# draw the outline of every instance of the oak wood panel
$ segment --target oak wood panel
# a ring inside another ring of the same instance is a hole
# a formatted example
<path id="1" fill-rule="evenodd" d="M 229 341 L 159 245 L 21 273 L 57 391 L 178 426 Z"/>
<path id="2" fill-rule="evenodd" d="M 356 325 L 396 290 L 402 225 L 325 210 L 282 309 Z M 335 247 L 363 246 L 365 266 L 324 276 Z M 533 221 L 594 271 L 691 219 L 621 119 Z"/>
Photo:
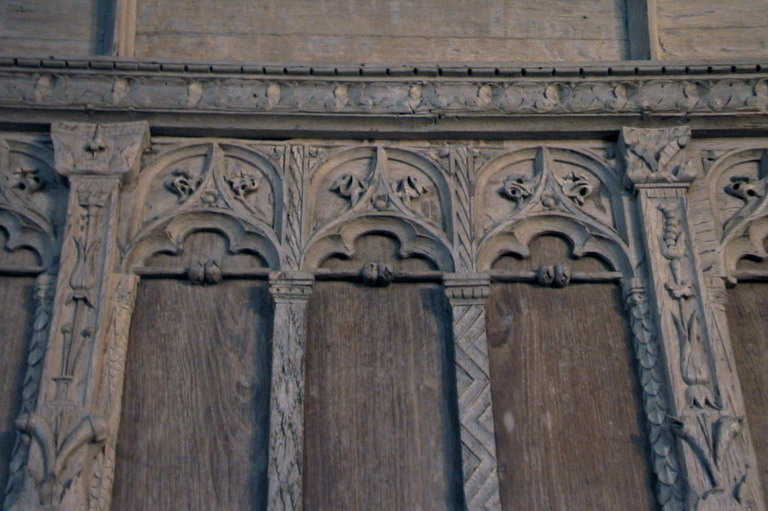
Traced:
<path id="1" fill-rule="evenodd" d="M 15 277 L 1 276 L 0 281 L 0 308 L 3 312 L 3 318 L 0 322 L 0 488 L 5 488 L 8 475 L 9 462 L 16 435 L 14 427 L 14 423 L 17 418 L 21 401 L 21 392 L 26 363 L 27 349 L 31 335 L 34 312 L 33 294 L 34 278 L 28 277 Z"/>
<path id="2" fill-rule="evenodd" d="M 763 0 L 732 2 L 725 3 L 715 0 L 659 0 L 657 15 L 662 58 L 711 58 L 724 57 L 747 58 L 768 55 L 768 22 L 765 17 L 768 1 Z"/>
<path id="3" fill-rule="evenodd" d="M 744 395 L 748 423 L 750 427 L 752 440 L 757 457 L 758 467 L 764 494 L 768 495 L 768 370 L 768 317 L 765 312 L 768 308 L 768 283 L 741 283 L 728 291 L 728 304 L 726 308 L 736 366 Z"/>
<path id="4" fill-rule="evenodd" d="M 246 281 L 226 281 L 215 286 L 193 286 L 187 282 L 168 280 L 143 280 L 140 286 L 129 339 L 123 409 L 118 441 L 113 511 L 149 510 L 232 511 L 265 509 L 266 493 L 267 420 L 269 397 L 269 339 L 271 335 L 271 308 L 266 284 Z"/>
<path id="5" fill-rule="evenodd" d="M 593 0 L 576 4 L 570 0 L 554 0 L 544 3 L 533 0 L 434 0 L 415 2 L 396 0 L 361 2 L 354 0 L 274 0 L 260 2 L 185 0 L 177 2 L 171 11 L 159 0 L 141 0 L 138 5 L 136 55 L 153 57 L 195 58 L 314 62 L 493 62 L 561 60 L 619 60 L 627 55 L 625 0 Z"/>
<path id="6" fill-rule="evenodd" d="M 102 49 L 102 41 L 105 19 L 110 9 L 108 1 L 102 0 L 0 0 L 0 54 L 19 56 L 43 56 L 56 55 L 60 56 L 91 55 L 99 53 Z"/>
<path id="7" fill-rule="evenodd" d="M 503 509 L 584 511 L 598 509 L 656 509 L 648 458 L 649 454 L 628 325 L 620 306 L 618 287 L 612 284 L 573 284 L 561 290 L 523 283 L 492 284 L 487 316 L 491 381 L 499 465 L 500 487 Z M 542 236 L 531 243 L 530 259 L 502 258 L 493 267 L 497 269 L 535 269 L 541 264 L 563 263 L 581 271 L 598 271 L 607 269 L 603 262 L 589 258 L 569 260 L 571 249 L 562 239 Z"/>
<path id="8" fill-rule="evenodd" d="M 435 284 L 394 284 L 387 288 L 367 288 L 350 283 L 318 282 L 309 302 L 307 360 L 305 509 L 316 511 L 398 510 L 444 511 L 461 509 L 461 485 L 452 360 L 446 344 L 450 338 L 450 317 L 442 287 Z"/>

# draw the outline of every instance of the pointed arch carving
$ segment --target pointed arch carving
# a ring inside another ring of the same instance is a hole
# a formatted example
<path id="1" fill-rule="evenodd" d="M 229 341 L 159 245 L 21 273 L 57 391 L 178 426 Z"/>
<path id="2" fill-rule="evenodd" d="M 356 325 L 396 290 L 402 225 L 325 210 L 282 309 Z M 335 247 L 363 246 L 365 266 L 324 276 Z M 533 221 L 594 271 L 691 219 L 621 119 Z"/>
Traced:
<path id="1" fill-rule="evenodd" d="M 6 234 L 5 250 L 12 251 L 23 249 L 31 250 L 37 257 L 41 266 L 47 271 L 53 271 L 57 261 L 65 209 L 67 190 L 59 175 L 54 171 L 53 154 L 49 149 L 41 145 L 13 139 L 0 140 L 0 227 Z"/>
<path id="2" fill-rule="evenodd" d="M 756 147 L 730 151 L 714 162 L 710 168 L 708 174 L 710 208 L 719 237 L 719 244 L 717 248 L 717 260 L 729 281 L 735 282 L 734 273 L 739 260 L 743 258 L 762 260 L 768 257 L 764 242 L 768 236 L 768 157 L 768 147 Z"/>
<path id="3" fill-rule="evenodd" d="M 528 246 L 533 239 L 542 235 L 552 234 L 562 236 L 570 242 L 575 258 L 590 255 L 603 259 L 615 270 L 632 276 L 633 266 L 625 236 L 626 228 L 622 209 L 620 180 L 611 168 L 589 152 L 570 149 L 541 147 L 520 150 L 500 156 L 486 164 L 479 172 L 475 193 L 474 231 L 477 237 L 477 267 L 479 271 L 488 271 L 496 260 L 504 254 L 514 254 L 525 258 L 528 254 Z"/>
<path id="4" fill-rule="evenodd" d="M 280 268 L 280 239 L 283 221 L 283 195 L 282 184 L 275 164 L 265 156 L 247 147 L 214 141 L 175 148 L 160 155 L 142 172 L 133 194 L 134 212 L 129 229 L 130 239 L 125 245 L 123 264 L 124 271 L 143 263 L 154 254 L 177 255 L 183 253 L 185 240 L 192 234 L 198 232 L 216 232 L 225 238 L 227 252 L 231 255 L 247 253 L 257 256 L 267 268 Z"/>
<path id="5" fill-rule="evenodd" d="M 374 233 L 390 235 L 399 241 L 401 257 L 422 257 L 431 261 L 441 270 L 452 271 L 454 267 L 449 240 L 452 230 L 450 207 L 451 187 L 438 166 L 421 155 L 400 149 L 381 146 L 363 146 L 344 150 L 328 158 L 314 171 L 310 181 L 310 192 L 307 198 L 307 246 L 302 267 L 311 272 L 330 256 L 351 257 L 354 253 L 354 242 L 363 235 Z"/>

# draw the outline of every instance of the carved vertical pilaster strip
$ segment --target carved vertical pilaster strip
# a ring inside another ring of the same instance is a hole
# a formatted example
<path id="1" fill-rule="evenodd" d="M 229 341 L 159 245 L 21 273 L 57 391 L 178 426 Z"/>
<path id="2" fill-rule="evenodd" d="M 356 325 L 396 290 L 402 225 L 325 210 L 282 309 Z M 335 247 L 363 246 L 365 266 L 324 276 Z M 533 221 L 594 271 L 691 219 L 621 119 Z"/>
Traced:
<path id="1" fill-rule="evenodd" d="M 638 374 L 643 394 L 644 411 L 646 415 L 653 470 L 657 479 L 656 496 L 662 511 L 678 511 L 683 509 L 684 501 L 684 490 L 680 471 L 676 441 L 669 427 L 666 385 L 664 365 L 645 283 L 642 279 L 630 279 L 624 283 L 625 307 L 629 315 L 634 349 L 638 363 Z"/>
<path id="2" fill-rule="evenodd" d="M 475 267 L 474 241 L 472 234 L 472 219 L 471 215 L 472 207 L 472 186 L 474 171 L 474 156 L 471 148 L 457 146 L 450 149 L 450 171 L 453 177 L 455 199 L 453 203 L 455 226 L 455 245 L 457 271 L 473 271 Z"/>
<path id="3" fill-rule="evenodd" d="M 67 218 L 48 342 L 36 410 L 19 418 L 16 426 L 30 437 L 31 443 L 22 493 L 10 510 L 93 510 L 95 489 L 103 478 L 104 443 L 110 433 L 103 389 L 108 379 L 106 357 L 115 305 L 116 277 L 114 273 L 118 254 L 117 237 L 120 186 L 127 174 L 138 171 L 141 155 L 149 141 L 148 124 L 140 122 L 116 124 L 55 123 L 52 127 L 56 171 L 70 179 L 70 189 Z"/>
<path id="4" fill-rule="evenodd" d="M 486 327 L 486 301 L 490 291 L 489 276 L 481 274 L 447 274 L 444 281 L 446 294 L 452 307 L 456 379 L 457 383 L 464 494 L 468 511 L 501 511 L 495 438 Z"/>
<path id="5" fill-rule="evenodd" d="M 728 368 L 729 372 L 725 374 L 720 370 L 720 391 L 724 401 L 730 405 L 730 414 L 738 419 L 737 423 L 743 428 L 738 436 L 731 440 L 742 444 L 733 449 L 728 449 L 724 454 L 731 458 L 728 465 L 741 468 L 744 480 L 738 481 L 738 490 L 746 509 L 765 509 L 765 500 L 759 478 L 760 471 L 752 442 L 744 398 L 739 378 L 736 369 L 736 364 L 726 312 L 727 298 L 725 280 L 719 277 L 705 278 L 706 292 L 705 298 L 709 313 L 707 315 L 708 327 L 711 334 L 713 353 L 716 367 Z"/>
<path id="6" fill-rule="evenodd" d="M 288 270 L 296 270 L 300 268 L 303 248 L 302 237 L 303 199 L 304 193 L 305 159 L 305 147 L 301 145 L 291 145 L 286 148 L 286 154 L 284 161 L 283 177 L 286 191 L 285 208 L 286 212 L 285 261 L 284 268 Z"/>
<path id="7" fill-rule="evenodd" d="M 56 277 L 50 274 L 41 274 L 36 279 L 34 291 L 35 310 L 32 331 L 27 359 L 27 366 L 22 387 L 22 399 L 20 409 L 20 415 L 27 415 L 33 413 L 37 402 L 45 352 L 48 339 L 50 322 L 52 311 Z M 25 469 L 29 445 L 24 440 L 23 435 L 18 433 L 10 459 L 9 476 L 6 490 L 5 507 L 9 508 L 13 505 L 23 488 Z"/>
<path id="8" fill-rule="evenodd" d="M 729 382 L 735 378 L 734 368 L 724 363 L 712 335 L 706 291 L 688 220 L 687 191 L 696 174 L 685 158 L 685 149 L 690 140 L 690 128 L 684 127 L 655 129 L 624 128 L 620 140 L 628 181 L 636 190 L 644 249 L 650 279 L 648 289 L 652 297 L 654 319 L 665 362 L 665 379 L 668 383 L 668 423 L 677 437 L 681 455 L 679 460 L 685 479 L 685 509 L 694 511 L 764 509 L 750 463 L 754 456 L 745 428 L 743 411 L 734 406 L 741 398 L 734 400 Z"/>
<path id="9" fill-rule="evenodd" d="M 107 378 L 103 394 L 104 398 L 104 409 L 107 413 L 109 435 L 105 442 L 102 466 L 100 479 L 95 479 L 92 487 L 93 499 L 91 503 L 91 511 L 109 511 L 111 503 L 112 491 L 114 476 L 117 439 L 121 416 L 123 391 L 125 378 L 125 368 L 131 321 L 136 299 L 139 277 L 133 274 L 123 274 L 119 276 L 115 297 L 115 309 L 106 357 L 106 370 Z"/>
<path id="10" fill-rule="evenodd" d="M 273 273 L 270 277 L 270 292 L 275 303 L 272 345 L 272 367 L 270 401 L 270 428 L 268 474 L 268 511 L 301 511 L 303 506 L 303 491 L 302 487 L 304 434 L 304 387 L 306 339 L 306 310 L 314 279 L 312 274 L 289 271 Z"/>

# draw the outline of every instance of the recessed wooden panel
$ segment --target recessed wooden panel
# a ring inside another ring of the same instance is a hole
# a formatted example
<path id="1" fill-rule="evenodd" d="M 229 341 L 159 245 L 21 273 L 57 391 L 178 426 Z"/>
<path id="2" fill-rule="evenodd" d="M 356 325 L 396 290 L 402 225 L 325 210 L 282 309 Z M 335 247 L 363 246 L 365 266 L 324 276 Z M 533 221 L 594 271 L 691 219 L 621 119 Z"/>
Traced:
<path id="1" fill-rule="evenodd" d="M 123 409 L 118 441 L 113 511 L 180 509 L 194 511 L 249 511 L 265 509 L 269 373 L 269 340 L 271 333 L 271 308 L 266 284 L 249 281 L 226 281 L 214 286 L 193 286 L 187 282 L 168 280 L 143 280 L 140 287 L 130 332 Z"/>
<path id="2" fill-rule="evenodd" d="M 9 462 L 16 436 L 14 422 L 18 417 L 23 379 L 26 367 L 26 358 L 34 314 L 33 291 L 35 278 L 27 277 L 15 277 L 1 276 L 0 281 L 0 308 L 3 312 L 3 318 L 0 323 L 0 488 L 4 488 L 7 482 Z"/>
<path id="3" fill-rule="evenodd" d="M 352 283 L 318 282 L 309 303 L 307 367 L 305 509 L 317 511 L 396 510 L 444 511 L 460 509 L 461 480 L 459 475 L 458 438 L 451 407 L 452 363 L 445 343 L 450 339 L 450 317 L 442 287 L 436 284 L 394 284 L 386 288 L 367 288 Z"/>
<path id="4" fill-rule="evenodd" d="M 573 284 L 563 289 L 546 288 L 524 283 L 493 284 L 488 304 L 488 328 L 492 390 L 503 510 L 523 509 L 527 511 L 618 509 L 647 510 L 655 509 L 645 430 L 629 331 L 620 304 L 618 287 L 612 284 Z M 500 261 L 495 269 L 534 269 L 540 264 L 567 263 L 583 271 L 605 270 L 601 261 L 586 259 L 570 261 L 564 256 L 570 251 L 559 239 L 541 238 L 532 243 L 532 259 Z"/>
<path id="5" fill-rule="evenodd" d="M 744 396 L 748 421 L 757 458 L 759 473 L 763 486 L 764 494 L 768 495 L 768 336 L 768 317 L 765 312 L 768 308 L 768 283 L 741 283 L 728 291 L 727 314 L 736 366 Z"/>

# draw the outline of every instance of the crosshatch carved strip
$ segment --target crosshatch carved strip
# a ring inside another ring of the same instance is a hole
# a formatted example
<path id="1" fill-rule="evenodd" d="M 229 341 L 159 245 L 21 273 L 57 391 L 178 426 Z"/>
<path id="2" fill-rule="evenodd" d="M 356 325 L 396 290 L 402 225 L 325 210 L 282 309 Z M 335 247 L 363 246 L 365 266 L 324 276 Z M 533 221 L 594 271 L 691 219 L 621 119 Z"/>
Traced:
<path id="1" fill-rule="evenodd" d="M 456 374 L 462 454 L 462 466 L 464 481 L 464 494 L 468 511 L 501 511 L 495 438 L 486 327 L 486 308 L 485 303 L 490 292 L 490 282 L 487 275 L 467 274 L 448 274 L 445 279 L 446 293 L 452 308 Z"/>

